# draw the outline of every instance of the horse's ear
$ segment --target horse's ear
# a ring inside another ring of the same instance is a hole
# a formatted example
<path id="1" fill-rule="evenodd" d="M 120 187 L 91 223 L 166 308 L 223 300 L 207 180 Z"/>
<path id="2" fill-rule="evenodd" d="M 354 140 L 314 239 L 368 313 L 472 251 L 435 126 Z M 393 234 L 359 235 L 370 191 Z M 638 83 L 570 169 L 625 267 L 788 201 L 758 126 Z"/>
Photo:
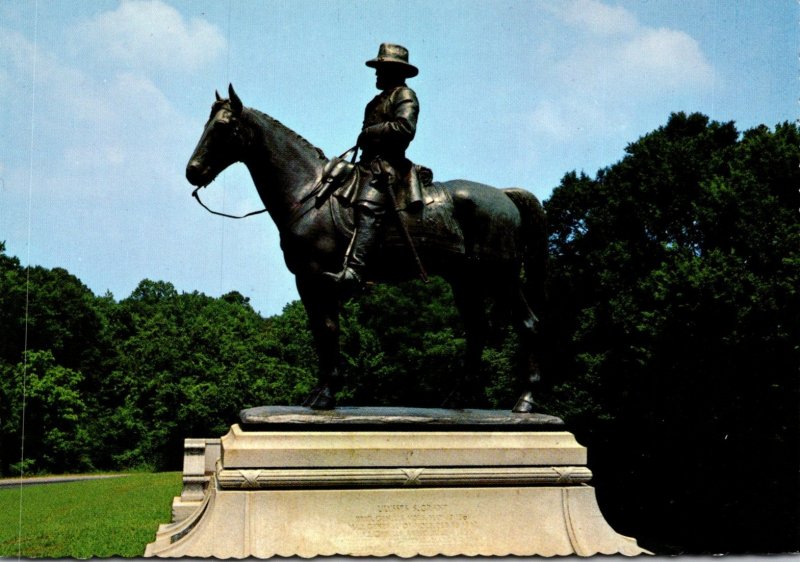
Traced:
<path id="1" fill-rule="evenodd" d="M 234 114 L 239 114 L 242 112 L 243 106 L 242 102 L 234 90 L 232 84 L 229 84 L 229 97 L 232 110 Z"/>
<path id="2" fill-rule="evenodd" d="M 220 95 L 216 89 L 215 92 L 216 101 L 222 101 L 222 99 Z"/>

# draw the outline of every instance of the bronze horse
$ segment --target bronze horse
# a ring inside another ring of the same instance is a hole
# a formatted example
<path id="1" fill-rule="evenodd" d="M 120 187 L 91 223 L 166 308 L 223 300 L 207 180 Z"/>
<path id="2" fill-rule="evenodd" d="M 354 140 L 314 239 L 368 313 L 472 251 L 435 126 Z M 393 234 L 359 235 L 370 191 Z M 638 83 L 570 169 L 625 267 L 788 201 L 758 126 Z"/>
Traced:
<path id="1" fill-rule="evenodd" d="M 263 204 L 278 228 L 286 264 L 296 278 L 297 289 L 306 309 L 319 360 L 318 384 L 303 404 L 316 409 L 335 408 L 335 392 L 339 384 L 339 296 L 335 283 L 321 274 L 341 269 L 351 232 L 353 209 L 335 195 L 319 200 L 318 196 L 327 159 L 319 149 L 271 117 L 244 106 L 230 85 L 228 100 L 217 97 L 196 148 L 187 165 L 186 177 L 194 187 L 208 186 L 227 166 L 240 161 L 247 166 Z M 527 296 L 535 306 L 540 304 L 547 253 L 544 210 L 536 197 L 522 189 L 499 189 L 462 179 L 432 184 L 431 189 L 440 192 L 439 213 L 425 223 L 429 231 L 448 230 L 460 243 L 455 246 L 438 244 L 435 237 L 415 236 L 418 254 L 431 273 L 442 277 L 452 286 L 455 302 L 463 319 L 467 341 L 465 363 L 467 372 L 479 364 L 489 330 L 486 302 L 491 301 L 499 318 L 512 321 L 519 335 L 522 352 L 522 394 L 512 411 L 529 413 L 533 407 L 532 383 L 540 378 L 532 349 L 537 318 L 528 303 Z M 373 281 L 392 281 L 412 278 L 419 273 L 406 245 L 385 243 L 369 277 Z M 460 407 L 458 386 L 445 406 Z M 467 373 L 463 373 L 457 384 L 466 384 Z"/>

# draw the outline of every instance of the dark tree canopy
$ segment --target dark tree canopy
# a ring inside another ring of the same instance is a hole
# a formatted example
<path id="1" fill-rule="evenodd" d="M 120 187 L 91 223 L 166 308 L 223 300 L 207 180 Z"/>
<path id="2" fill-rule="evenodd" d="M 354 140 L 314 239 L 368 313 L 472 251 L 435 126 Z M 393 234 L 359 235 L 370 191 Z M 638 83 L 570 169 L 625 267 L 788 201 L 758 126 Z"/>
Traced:
<path id="1" fill-rule="evenodd" d="M 797 549 L 800 502 L 798 490 L 800 397 L 798 390 L 798 305 L 800 230 L 798 223 L 800 172 L 800 135 L 795 125 L 756 128 L 739 135 L 732 123 L 715 123 L 700 115 L 673 114 L 666 125 L 627 146 L 625 159 L 591 177 L 569 173 L 546 204 L 551 231 L 550 323 L 553 330 L 546 335 L 557 352 L 551 357 L 550 371 L 559 373 L 560 390 L 587 398 L 571 420 L 581 426 L 593 456 L 599 491 L 611 495 L 638 487 L 634 502 L 607 502 L 610 520 L 624 519 L 643 545 L 656 526 L 667 523 L 663 538 L 653 539 L 677 550 L 723 552 L 730 549 Z M 769 497 L 769 508 L 757 507 Z"/>

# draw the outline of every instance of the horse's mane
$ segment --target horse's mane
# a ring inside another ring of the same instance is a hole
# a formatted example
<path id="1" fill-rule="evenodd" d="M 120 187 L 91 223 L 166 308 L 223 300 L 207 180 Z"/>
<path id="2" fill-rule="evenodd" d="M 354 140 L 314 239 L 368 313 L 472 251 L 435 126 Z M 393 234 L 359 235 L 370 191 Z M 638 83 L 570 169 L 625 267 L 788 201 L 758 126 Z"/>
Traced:
<path id="1" fill-rule="evenodd" d="M 256 109 L 247 107 L 246 109 L 258 117 L 267 121 L 283 131 L 289 136 L 293 137 L 309 148 L 315 151 L 320 159 L 327 160 L 326 156 L 322 150 L 314 145 L 298 133 L 286 126 L 276 119 Z M 212 117 L 222 106 L 226 105 L 230 108 L 230 99 L 219 99 L 212 104 L 211 115 Z"/>
<path id="2" fill-rule="evenodd" d="M 293 136 L 302 143 L 317 152 L 319 158 L 325 160 L 327 158 L 322 149 L 314 145 L 306 139 L 304 137 L 275 119 L 264 113 L 257 110 L 251 110 L 260 115 L 273 122 L 277 126 Z"/>
<path id="3" fill-rule="evenodd" d="M 310 142 L 302 136 L 276 119 L 254 108 L 248 108 L 253 114 L 270 122 L 278 128 L 285 132 L 288 135 L 293 137 L 309 148 L 315 150 L 319 158 L 319 159 L 326 160 L 327 158 L 322 150 Z"/>

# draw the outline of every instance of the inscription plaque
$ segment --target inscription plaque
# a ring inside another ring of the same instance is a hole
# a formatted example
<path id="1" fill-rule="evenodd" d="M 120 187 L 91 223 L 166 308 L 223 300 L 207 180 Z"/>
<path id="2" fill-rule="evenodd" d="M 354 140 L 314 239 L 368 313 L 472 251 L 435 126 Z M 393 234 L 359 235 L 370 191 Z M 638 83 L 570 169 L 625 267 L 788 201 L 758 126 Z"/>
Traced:
<path id="1" fill-rule="evenodd" d="M 457 544 L 476 531 L 475 520 L 466 512 L 442 503 L 405 503 L 401 504 L 378 504 L 371 509 L 359 514 L 354 514 L 348 525 L 359 544 L 369 544 L 378 539 L 384 539 L 390 536 L 397 540 L 405 542 L 412 540 L 421 545 L 432 546 L 444 543 Z"/>

